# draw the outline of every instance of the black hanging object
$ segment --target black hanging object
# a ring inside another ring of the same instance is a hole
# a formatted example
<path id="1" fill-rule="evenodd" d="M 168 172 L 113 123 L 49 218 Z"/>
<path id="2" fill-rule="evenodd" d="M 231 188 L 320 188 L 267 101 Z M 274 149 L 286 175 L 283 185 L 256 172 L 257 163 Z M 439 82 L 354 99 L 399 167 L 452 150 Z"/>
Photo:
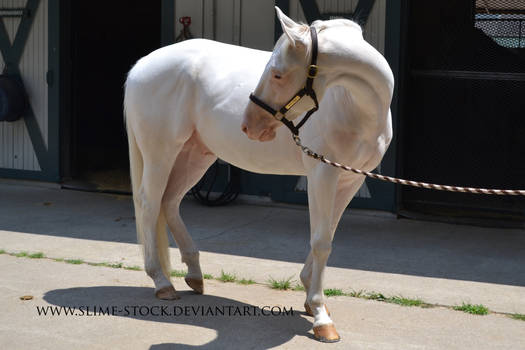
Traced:
<path id="1" fill-rule="evenodd" d="M 5 121 L 12 122 L 21 118 L 26 110 L 28 105 L 27 96 L 22 86 L 14 76 L 0 75 L 0 122 Z"/>

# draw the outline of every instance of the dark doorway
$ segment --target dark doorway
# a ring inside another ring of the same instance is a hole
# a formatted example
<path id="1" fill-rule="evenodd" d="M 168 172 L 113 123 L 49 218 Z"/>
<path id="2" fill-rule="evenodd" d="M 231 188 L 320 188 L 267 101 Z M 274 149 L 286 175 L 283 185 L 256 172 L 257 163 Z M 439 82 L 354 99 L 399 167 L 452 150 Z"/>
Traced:
<path id="1" fill-rule="evenodd" d="M 525 116 L 523 100 L 525 87 L 525 7 L 521 1 L 503 0 L 480 1 L 472 0 L 444 0 L 431 2 L 411 1 L 408 20 L 408 66 L 407 89 L 404 94 L 404 109 L 402 121 L 403 173 L 405 178 L 443 184 L 490 188 L 525 189 Z M 408 188 L 402 188 L 403 213 L 410 215 L 416 213 L 467 222 L 520 225 L 525 221 L 525 198 L 448 193 Z"/>
<path id="2" fill-rule="evenodd" d="M 128 149 L 123 117 L 123 88 L 127 73 L 136 61 L 161 46 L 161 1 L 144 2 L 139 0 L 111 1 L 70 1 L 68 12 L 70 13 L 68 26 L 70 30 L 68 38 L 70 88 L 69 107 L 71 118 L 69 128 L 70 132 L 69 169 L 70 184 L 74 184 L 106 190 L 129 190 Z"/>

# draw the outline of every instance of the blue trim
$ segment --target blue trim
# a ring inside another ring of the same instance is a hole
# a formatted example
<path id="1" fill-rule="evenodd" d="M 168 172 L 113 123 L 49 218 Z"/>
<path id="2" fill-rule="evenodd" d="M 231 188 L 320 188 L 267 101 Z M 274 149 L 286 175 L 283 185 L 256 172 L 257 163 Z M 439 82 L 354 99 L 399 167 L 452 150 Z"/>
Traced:
<path id="1" fill-rule="evenodd" d="M 57 182 L 55 177 L 44 173 L 40 171 L 25 170 L 15 169 L 10 169 L 0 168 L 0 178 L 10 178 L 14 179 L 33 180 L 37 180 L 53 182 Z"/>

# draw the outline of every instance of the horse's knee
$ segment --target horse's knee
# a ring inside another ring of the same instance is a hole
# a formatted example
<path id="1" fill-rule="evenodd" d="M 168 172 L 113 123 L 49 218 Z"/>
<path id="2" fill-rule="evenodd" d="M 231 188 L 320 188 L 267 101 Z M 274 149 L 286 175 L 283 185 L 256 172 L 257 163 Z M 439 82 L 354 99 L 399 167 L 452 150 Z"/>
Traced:
<path id="1" fill-rule="evenodd" d="M 323 237 L 314 237 L 311 241 L 311 248 L 314 259 L 318 259 L 322 261 L 327 260 L 331 252 L 332 248 L 332 241 Z"/>
<path id="2" fill-rule="evenodd" d="M 170 196 L 171 197 L 164 196 L 161 201 L 161 205 L 168 219 L 170 219 L 174 216 L 179 217 L 180 215 L 179 208 L 180 210 L 180 203 L 182 200 L 182 196 L 178 197 Z"/>
<path id="3" fill-rule="evenodd" d="M 144 217 L 149 218 L 150 215 L 154 214 L 154 211 L 157 210 L 160 205 L 152 196 L 147 194 L 144 186 L 141 186 L 138 192 L 134 197 L 134 204 L 138 209 L 139 207 L 141 212 Z"/>

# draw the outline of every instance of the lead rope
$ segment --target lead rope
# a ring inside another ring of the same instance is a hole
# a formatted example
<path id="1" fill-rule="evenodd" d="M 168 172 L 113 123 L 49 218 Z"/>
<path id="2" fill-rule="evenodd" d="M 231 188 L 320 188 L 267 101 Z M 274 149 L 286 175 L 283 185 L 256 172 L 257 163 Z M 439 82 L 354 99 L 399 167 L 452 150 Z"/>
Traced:
<path id="1" fill-rule="evenodd" d="M 525 190 L 513 190 L 491 189 L 454 186 L 435 184 L 414 181 L 391 177 L 365 171 L 358 169 L 332 161 L 315 152 L 306 146 L 302 145 L 301 140 L 297 135 L 292 135 L 294 141 L 297 146 L 300 147 L 303 153 L 312 158 L 320 161 L 331 166 L 361 175 L 387 182 L 420 188 L 432 189 L 442 191 L 481 194 L 507 196 L 525 196 Z"/>

